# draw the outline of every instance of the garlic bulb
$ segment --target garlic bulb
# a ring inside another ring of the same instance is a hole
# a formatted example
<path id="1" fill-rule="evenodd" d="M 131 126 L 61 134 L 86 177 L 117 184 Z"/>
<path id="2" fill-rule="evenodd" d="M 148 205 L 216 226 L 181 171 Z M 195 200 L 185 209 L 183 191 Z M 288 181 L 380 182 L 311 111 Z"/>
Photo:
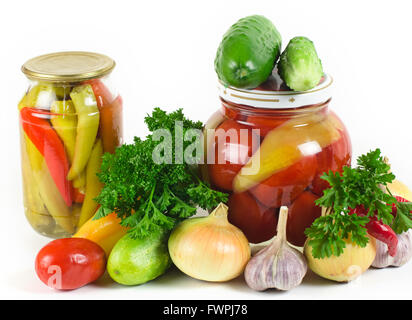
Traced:
<path id="1" fill-rule="evenodd" d="M 282 206 L 280 210 L 276 237 L 269 246 L 259 251 L 248 263 L 245 270 L 245 279 L 249 287 L 255 290 L 260 291 L 270 288 L 275 288 L 279 290 L 290 290 L 300 284 L 307 271 L 307 264 L 303 254 L 289 245 L 286 240 L 286 228 L 288 211 L 287 207 Z"/>
<path id="2" fill-rule="evenodd" d="M 372 264 L 373 267 L 378 268 L 384 268 L 389 266 L 393 266 L 398 267 L 403 265 L 411 259 L 412 255 L 412 235 L 410 230 L 397 236 L 398 240 L 397 254 L 393 257 L 388 254 L 388 248 L 386 244 L 378 240 L 377 241 L 377 251 L 375 259 Z"/>
<path id="3" fill-rule="evenodd" d="M 227 217 L 228 211 L 228 207 L 221 202 L 216 209 L 207 217 L 202 217 L 192 218 L 185 220 L 174 229 L 168 241 L 169 253 L 174 264 L 184 273 L 194 278 L 201 280 L 218 282 L 231 280 L 241 274 L 250 258 L 250 247 L 247 239 L 240 229 L 229 223 Z"/>

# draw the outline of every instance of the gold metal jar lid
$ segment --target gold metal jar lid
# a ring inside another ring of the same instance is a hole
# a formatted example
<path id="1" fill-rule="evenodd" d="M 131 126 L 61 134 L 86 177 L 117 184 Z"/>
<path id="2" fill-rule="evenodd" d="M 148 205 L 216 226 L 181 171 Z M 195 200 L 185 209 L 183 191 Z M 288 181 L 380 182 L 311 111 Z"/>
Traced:
<path id="1" fill-rule="evenodd" d="M 36 80 L 54 82 L 75 82 L 104 76 L 111 72 L 115 66 L 115 61 L 105 55 L 91 52 L 71 51 L 66 52 L 60 52 L 47 54 L 36 57 L 29 60 L 22 66 L 21 70 L 29 79 Z"/>

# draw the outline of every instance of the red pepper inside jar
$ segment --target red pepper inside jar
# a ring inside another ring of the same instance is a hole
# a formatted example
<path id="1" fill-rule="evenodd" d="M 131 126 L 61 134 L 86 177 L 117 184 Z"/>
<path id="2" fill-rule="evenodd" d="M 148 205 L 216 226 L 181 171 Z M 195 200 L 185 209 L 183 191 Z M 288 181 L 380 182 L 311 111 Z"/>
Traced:
<path id="1" fill-rule="evenodd" d="M 96 174 L 100 171 L 101 159 L 103 152 L 113 153 L 122 142 L 122 114 L 123 104 L 121 96 L 111 87 L 110 74 L 115 66 L 115 62 L 105 55 L 89 52 L 56 52 L 29 59 L 21 69 L 30 81 L 27 89 L 18 105 L 21 139 L 21 144 L 24 210 L 28 221 L 36 231 L 43 235 L 55 238 L 69 237 L 88 220 L 93 216 L 98 207 L 98 203 L 94 199 L 99 195 L 102 185 Z"/>
<path id="2" fill-rule="evenodd" d="M 303 246 L 306 239 L 304 232 L 321 213 L 321 208 L 314 203 L 328 186 L 327 182 L 319 177 L 326 171 L 340 171 L 345 166 L 351 164 L 351 142 L 347 131 L 343 123 L 329 107 L 331 99 L 332 77 L 326 74 L 316 88 L 303 92 L 290 91 L 275 72 L 264 84 L 254 90 L 246 90 L 229 87 L 219 84 L 220 98 L 222 105 L 221 109 L 212 115 L 205 127 L 207 162 L 204 178 L 215 188 L 229 193 L 229 220 L 243 231 L 251 243 L 259 243 L 270 239 L 275 235 L 279 208 L 284 205 L 289 207 L 287 238 L 294 245 Z"/>

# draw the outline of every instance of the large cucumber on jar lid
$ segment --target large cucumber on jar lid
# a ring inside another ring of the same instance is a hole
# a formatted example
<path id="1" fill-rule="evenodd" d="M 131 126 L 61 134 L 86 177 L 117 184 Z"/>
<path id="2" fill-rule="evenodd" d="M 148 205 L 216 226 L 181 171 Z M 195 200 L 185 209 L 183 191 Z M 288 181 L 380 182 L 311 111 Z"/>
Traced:
<path id="1" fill-rule="evenodd" d="M 312 41 L 305 37 L 296 37 L 292 39 L 282 53 L 278 63 L 278 68 L 279 74 L 289 88 L 296 91 L 305 91 L 314 88 L 320 81 L 323 75 L 323 68 Z"/>
<path id="2" fill-rule="evenodd" d="M 281 36 L 271 21 L 265 17 L 260 15 L 253 15 L 241 19 L 234 24 L 230 28 L 225 34 L 218 48 L 215 60 L 215 69 L 219 78 L 224 84 L 240 88 L 244 88 L 248 89 L 257 87 L 268 78 L 280 54 L 281 46 Z"/>

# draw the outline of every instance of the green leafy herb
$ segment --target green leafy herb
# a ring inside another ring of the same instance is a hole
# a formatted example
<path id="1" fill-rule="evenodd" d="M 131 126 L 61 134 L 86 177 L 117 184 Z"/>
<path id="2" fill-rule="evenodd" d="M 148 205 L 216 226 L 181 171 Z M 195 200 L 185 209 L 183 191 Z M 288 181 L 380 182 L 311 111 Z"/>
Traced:
<path id="1" fill-rule="evenodd" d="M 305 231 L 310 238 L 310 244 L 312 247 L 312 255 L 317 258 L 329 257 L 333 255 L 338 256 L 343 253 L 346 243 L 344 240 L 350 236 L 352 241 L 356 242 L 359 246 L 364 247 L 367 245 L 368 241 L 366 229 L 363 226 L 367 223 L 369 219 L 365 217 L 360 217 L 356 215 L 338 214 L 332 214 L 320 217 L 315 220 L 310 228 Z"/>
<path id="2" fill-rule="evenodd" d="M 396 204 L 396 208 L 397 210 L 395 218 L 392 225 L 391 226 L 395 233 L 400 234 L 412 228 L 412 213 L 411 215 L 412 207 L 412 203 L 410 202 L 406 203 L 397 201 Z"/>
<path id="3" fill-rule="evenodd" d="M 392 182 L 396 178 L 390 171 L 390 166 L 385 162 L 380 150 L 376 149 L 358 158 L 356 168 L 344 167 L 342 173 L 329 171 L 321 177 L 330 184 L 330 188 L 325 190 L 323 196 L 316 201 L 316 205 L 331 209 L 331 214 L 319 217 L 305 232 L 309 239 L 309 243 L 312 247 L 312 253 L 315 258 L 321 258 L 340 255 L 345 247 L 345 238 L 364 248 L 368 242 L 365 226 L 369 221 L 369 217 L 374 217 L 383 223 L 391 226 L 398 234 L 412 227 L 411 203 L 401 203 L 388 191 L 387 184 Z M 367 216 L 361 217 L 350 210 L 362 205 L 367 211 Z M 392 203 L 397 207 L 397 214 L 395 220 L 392 214 Z"/>
<path id="4" fill-rule="evenodd" d="M 133 144 L 126 144 L 116 149 L 115 154 L 106 153 L 103 157 L 101 171 L 98 175 L 104 186 L 96 200 L 101 206 L 97 214 L 96 219 L 103 217 L 114 211 L 122 219 L 121 224 L 130 227 L 130 232 L 133 238 L 142 237 L 165 230 L 171 230 L 178 222 L 195 214 L 197 206 L 207 210 L 214 208 L 221 202 L 227 202 L 227 194 L 212 189 L 200 179 L 197 166 L 202 158 L 203 154 L 195 154 L 194 163 L 190 164 L 181 159 L 180 153 L 194 143 L 201 143 L 201 139 L 194 139 L 187 141 L 183 138 L 190 129 L 202 130 L 202 122 L 194 122 L 186 118 L 181 109 L 171 113 L 167 113 L 156 107 L 153 112 L 144 119 L 151 133 L 144 140 L 136 137 Z M 163 149 L 159 153 L 173 162 L 155 162 L 153 156 L 155 149 L 161 145 Z M 159 129 L 169 132 L 171 136 L 171 143 L 164 143 L 166 138 L 159 139 L 154 132 Z M 180 146 L 178 142 L 180 137 L 182 141 Z"/>

